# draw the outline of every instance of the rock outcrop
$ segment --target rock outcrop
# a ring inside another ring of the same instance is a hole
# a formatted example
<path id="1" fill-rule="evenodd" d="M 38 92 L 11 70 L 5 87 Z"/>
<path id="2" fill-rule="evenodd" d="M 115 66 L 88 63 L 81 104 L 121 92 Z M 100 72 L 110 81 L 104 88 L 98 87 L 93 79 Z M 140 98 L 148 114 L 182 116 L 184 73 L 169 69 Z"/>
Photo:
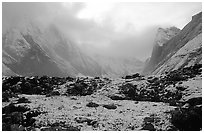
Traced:
<path id="1" fill-rule="evenodd" d="M 164 38 L 163 44 L 159 46 L 158 44 L 153 50 L 151 58 L 149 62 L 143 71 L 146 74 L 161 74 L 166 72 L 164 71 L 169 71 L 174 70 L 185 67 L 186 66 L 191 66 L 195 64 L 202 63 L 201 61 L 202 57 L 201 58 L 202 52 L 202 44 L 201 40 L 202 32 L 202 14 L 201 12 L 193 16 L 191 21 L 176 35 L 169 40 L 162 36 L 161 38 Z"/>

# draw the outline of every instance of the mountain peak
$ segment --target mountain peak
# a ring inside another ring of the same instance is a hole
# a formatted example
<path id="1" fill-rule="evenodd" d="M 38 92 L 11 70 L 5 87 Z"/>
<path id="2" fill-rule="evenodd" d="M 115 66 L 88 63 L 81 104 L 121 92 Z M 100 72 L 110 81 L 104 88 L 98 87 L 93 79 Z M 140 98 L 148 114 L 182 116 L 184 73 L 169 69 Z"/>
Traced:
<path id="1" fill-rule="evenodd" d="M 155 45 L 159 46 L 163 46 L 163 44 L 169 40 L 180 32 L 180 29 L 176 28 L 178 27 L 172 26 L 174 27 L 165 28 L 167 29 L 162 28 L 158 28 L 157 33 L 155 39 Z"/>
<path id="2" fill-rule="evenodd" d="M 201 12 L 197 14 L 192 16 L 192 20 L 196 20 L 202 18 L 202 12 Z"/>

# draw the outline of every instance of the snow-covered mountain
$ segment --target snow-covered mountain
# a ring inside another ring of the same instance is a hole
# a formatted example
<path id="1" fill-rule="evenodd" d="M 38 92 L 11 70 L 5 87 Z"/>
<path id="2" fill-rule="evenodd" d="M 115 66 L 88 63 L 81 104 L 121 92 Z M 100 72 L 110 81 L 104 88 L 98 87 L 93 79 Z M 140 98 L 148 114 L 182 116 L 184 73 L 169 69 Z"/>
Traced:
<path id="1" fill-rule="evenodd" d="M 196 15 L 193 16 L 191 21 L 179 32 L 179 30 L 173 30 L 176 31 L 175 34 L 171 34 L 174 36 L 170 36 L 169 39 L 166 39 L 166 36 L 161 36 L 161 38 L 156 38 L 156 44 L 153 50 L 152 55 L 149 62 L 146 65 L 143 71 L 144 74 L 161 74 L 173 70 L 185 67 L 186 66 L 190 66 L 198 63 L 202 63 L 202 14 L 201 12 Z M 164 42 L 159 44 L 158 43 L 157 39 L 160 42 Z"/>

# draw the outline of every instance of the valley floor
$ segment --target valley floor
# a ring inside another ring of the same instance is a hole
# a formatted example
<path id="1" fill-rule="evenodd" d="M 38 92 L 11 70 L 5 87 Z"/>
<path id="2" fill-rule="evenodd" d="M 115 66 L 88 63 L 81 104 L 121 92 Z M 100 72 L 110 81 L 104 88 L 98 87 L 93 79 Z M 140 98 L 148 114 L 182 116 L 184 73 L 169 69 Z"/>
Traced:
<path id="1" fill-rule="evenodd" d="M 196 112 L 196 116 L 200 117 L 199 112 L 200 110 L 202 115 L 202 79 L 201 75 L 198 75 L 185 81 L 181 81 L 175 85 L 170 85 L 165 88 L 166 91 L 159 91 L 160 100 L 156 100 L 157 96 L 147 99 L 151 95 L 157 95 L 154 93 L 145 93 L 141 95 L 147 95 L 147 97 L 143 97 L 140 100 L 132 98 L 130 94 L 128 96 L 126 92 L 121 93 L 121 86 L 124 91 L 126 84 L 136 86 L 139 88 L 143 87 L 147 90 L 151 88 L 147 86 L 152 82 L 146 78 L 139 80 L 137 78 L 129 79 L 118 79 L 106 81 L 104 79 L 105 84 L 90 95 L 67 95 L 67 87 L 74 83 L 73 81 L 69 81 L 64 84 L 58 86 L 54 91 L 59 93 L 47 95 L 27 94 L 18 94 L 18 96 L 10 98 L 8 101 L 3 101 L 2 105 L 3 111 L 3 130 L 28 130 L 39 131 L 68 130 L 73 130 L 88 131 L 92 130 L 109 131 L 118 131 L 141 130 L 159 131 L 176 130 L 201 130 L 201 127 L 195 127 L 188 119 L 192 120 L 191 115 L 187 111 L 192 111 Z M 177 95 L 181 93 L 181 98 L 175 100 L 176 102 L 166 102 L 161 98 L 174 99 L 174 95 Z M 176 119 L 186 114 L 190 115 L 188 116 L 182 121 Z M 191 129 L 185 128 L 185 124 L 192 127 Z M 20 114 L 14 112 L 20 112 L 23 116 L 22 118 Z M 196 120 L 198 126 L 201 122 Z M 129 87 L 127 92 L 129 93 L 131 86 Z M 142 92 L 141 90 L 139 95 L 137 94 L 139 98 Z M 90 79 L 86 79 L 86 81 L 91 81 Z M 167 98 L 171 93 L 173 95 Z M 152 83 L 150 87 L 154 87 Z M 172 93 L 179 91 L 180 93 Z M 181 113 L 175 112 L 179 110 Z M 20 110 L 26 110 L 24 111 L 18 111 Z M 23 98 L 23 100 L 18 100 Z"/>

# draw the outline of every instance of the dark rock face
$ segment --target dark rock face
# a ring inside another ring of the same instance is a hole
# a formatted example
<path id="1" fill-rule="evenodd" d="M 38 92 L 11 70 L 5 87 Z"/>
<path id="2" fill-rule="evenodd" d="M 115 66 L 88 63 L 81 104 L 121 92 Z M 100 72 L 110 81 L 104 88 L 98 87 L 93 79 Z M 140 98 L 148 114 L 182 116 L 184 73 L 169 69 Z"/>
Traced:
<path id="1" fill-rule="evenodd" d="M 173 125 L 177 128 L 182 131 L 200 131 L 202 128 L 202 106 L 191 106 L 188 108 L 179 108 L 171 112 L 172 117 L 171 120 Z"/>
<path id="2" fill-rule="evenodd" d="M 161 60 L 161 55 L 164 53 L 162 53 L 164 49 L 163 50 L 165 43 L 166 43 L 180 32 L 180 29 L 179 29 L 175 27 L 169 27 L 171 28 L 164 29 L 160 28 L 157 30 L 157 34 L 155 38 L 154 45 L 153 49 L 152 54 L 149 60 L 146 64 L 143 71 L 144 74 L 148 73 L 152 71 L 158 62 L 159 63 Z"/>

